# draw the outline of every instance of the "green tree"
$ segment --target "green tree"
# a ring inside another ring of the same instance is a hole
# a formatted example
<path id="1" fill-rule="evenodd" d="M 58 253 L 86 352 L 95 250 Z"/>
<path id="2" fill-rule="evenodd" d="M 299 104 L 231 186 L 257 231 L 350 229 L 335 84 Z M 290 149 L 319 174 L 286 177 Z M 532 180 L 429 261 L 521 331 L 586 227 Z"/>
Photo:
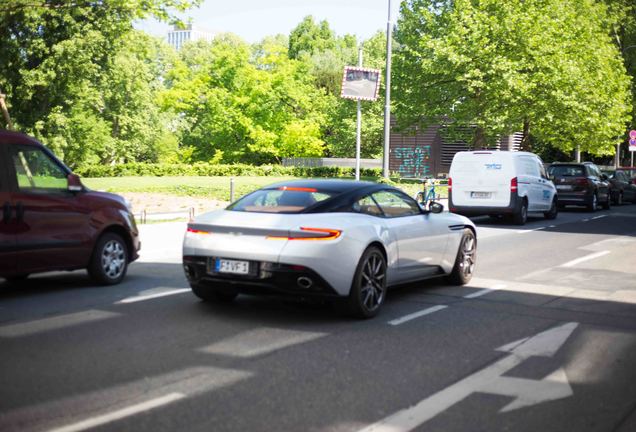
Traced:
<path id="1" fill-rule="evenodd" d="M 623 132 L 627 114 L 630 109 L 629 80 L 608 30 L 608 8 L 592 0 L 556 0 L 534 1 L 460 0 L 450 1 L 412 0 L 402 4 L 396 39 L 399 47 L 395 63 L 395 95 L 400 121 L 405 126 L 418 123 L 424 125 L 432 122 L 451 123 L 454 128 L 472 127 L 474 131 L 473 144 L 482 146 L 495 141 L 499 136 L 522 130 L 526 149 L 531 135 L 566 152 L 579 144 L 583 150 L 597 154 L 611 153 Z"/>
<path id="2" fill-rule="evenodd" d="M 231 34 L 216 38 L 212 43 L 186 44 L 181 53 L 181 58 L 168 75 L 168 89 L 163 99 L 163 106 L 181 119 L 179 131 L 183 145 L 192 149 L 194 160 L 221 160 L 225 162 L 248 162 L 259 163 L 276 161 L 289 156 L 322 156 L 324 144 L 320 136 L 324 119 L 325 102 L 324 91 L 316 88 L 304 63 L 289 58 L 284 38 L 269 38 L 252 47 Z"/>
<path id="3" fill-rule="evenodd" d="M 7 94 L 12 116 L 18 128 L 28 133 L 36 134 L 44 143 L 51 146 L 71 165 L 86 162 L 114 162 L 123 159 L 151 156 L 139 137 L 144 134 L 140 114 L 132 112 L 135 107 L 147 113 L 150 98 L 146 95 L 138 102 L 145 80 L 156 83 L 155 76 L 147 75 L 154 60 L 135 48 L 134 36 L 142 46 L 150 43 L 143 37 L 133 33 L 132 22 L 150 15 L 166 20 L 171 19 L 173 13 L 199 3 L 199 0 L 115 0 L 106 2 L 57 0 L 5 0 L 0 6 L 0 37 L 4 41 L 0 46 L 0 89 Z M 135 103 L 124 104 L 118 99 L 127 97 L 114 90 L 129 92 Z M 151 114 L 145 121 L 146 128 L 151 129 L 154 119 Z M 132 141 L 124 154 L 119 149 L 121 143 Z M 136 68 L 139 76 L 126 72 L 128 67 Z"/>

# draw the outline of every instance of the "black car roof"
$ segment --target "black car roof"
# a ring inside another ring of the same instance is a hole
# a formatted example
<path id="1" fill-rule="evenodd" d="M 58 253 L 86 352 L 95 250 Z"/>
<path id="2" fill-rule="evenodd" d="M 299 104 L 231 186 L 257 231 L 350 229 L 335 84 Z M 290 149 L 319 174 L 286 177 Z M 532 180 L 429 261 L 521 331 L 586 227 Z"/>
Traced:
<path id="1" fill-rule="evenodd" d="M 375 183 L 364 181 L 343 180 L 333 179 L 305 179 L 301 180 L 292 180 L 279 182 L 263 188 L 264 189 L 275 189 L 283 187 L 312 188 L 322 191 L 327 191 L 339 193 L 343 193 L 373 186 L 381 186 Z"/>

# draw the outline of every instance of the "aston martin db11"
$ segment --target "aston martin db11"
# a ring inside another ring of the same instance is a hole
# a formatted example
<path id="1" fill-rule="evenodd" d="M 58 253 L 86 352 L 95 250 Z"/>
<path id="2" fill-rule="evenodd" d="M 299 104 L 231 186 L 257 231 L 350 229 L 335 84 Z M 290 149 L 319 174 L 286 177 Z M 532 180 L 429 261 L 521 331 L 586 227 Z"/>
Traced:
<path id="1" fill-rule="evenodd" d="M 426 209 L 401 190 L 385 184 L 339 180 L 298 180 L 275 184 L 247 194 L 224 209 L 204 214 L 189 223 L 183 245 L 183 262 L 185 273 L 195 295 L 205 301 L 231 301 L 239 294 L 296 296 L 306 298 L 318 297 L 344 302 L 355 317 L 368 318 L 377 314 L 386 297 L 388 287 L 434 277 L 445 277 L 450 284 L 466 284 L 474 272 L 476 257 L 476 233 L 474 224 L 465 217 L 443 212 L 443 206 L 436 202 Z"/>

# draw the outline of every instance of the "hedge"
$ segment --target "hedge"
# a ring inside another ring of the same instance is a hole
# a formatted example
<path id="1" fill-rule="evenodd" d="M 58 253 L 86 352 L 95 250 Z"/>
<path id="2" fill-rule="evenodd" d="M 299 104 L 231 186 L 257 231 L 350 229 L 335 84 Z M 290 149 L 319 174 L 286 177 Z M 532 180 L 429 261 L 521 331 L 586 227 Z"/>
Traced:
<path id="1" fill-rule="evenodd" d="M 141 163 L 130 163 L 115 165 L 95 165 L 82 167 L 75 170 L 78 175 L 91 178 L 98 177 L 150 176 L 160 177 L 165 176 L 278 176 L 311 177 L 354 177 L 354 168 L 325 166 L 321 167 L 287 167 L 280 165 L 269 165 L 255 166 L 244 164 L 238 164 L 226 165 L 197 162 L 192 164 Z M 362 168 L 360 176 L 369 177 L 381 177 L 383 171 L 379 168 Z"/>

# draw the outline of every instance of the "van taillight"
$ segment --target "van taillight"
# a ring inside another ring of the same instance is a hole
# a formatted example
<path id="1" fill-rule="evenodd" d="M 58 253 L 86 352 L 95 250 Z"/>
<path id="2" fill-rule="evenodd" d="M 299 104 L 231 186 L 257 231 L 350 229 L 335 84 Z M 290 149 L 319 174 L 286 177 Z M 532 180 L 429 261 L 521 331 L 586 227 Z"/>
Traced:
<path id="1" fill-rule="evenodd" d="M 448 180 L 448 191 L 451 191 L 452 189 L 452 178 L 449 177 Z"/>
<path id="2" fill-rule="evenodd" d="M 511 192 L 517 192 L 518 188 L 518 182 L 517 177 L 513 178 L 511 180 L 510 188 Z"/>

